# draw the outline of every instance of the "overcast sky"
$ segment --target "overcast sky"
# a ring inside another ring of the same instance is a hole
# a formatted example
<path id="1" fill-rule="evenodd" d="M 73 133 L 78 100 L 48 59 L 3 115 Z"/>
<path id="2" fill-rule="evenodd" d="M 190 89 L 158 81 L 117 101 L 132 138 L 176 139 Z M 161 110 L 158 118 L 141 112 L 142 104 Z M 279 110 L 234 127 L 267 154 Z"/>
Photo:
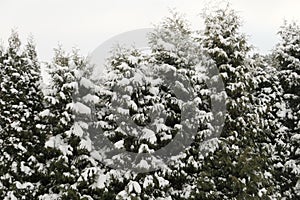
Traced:
<path id="1" fill-rule="evenodd" d="M 206 6 L 209 1 L 205 0 L 84 0 L 0 0 L 0 17 L 1 21 L 0 30 L 0 38 L 5 42 L 10 34 L 12 28 L 16 28 L 23 39 L 32 34 L 36 40 L 39 56 L 42 60 L 47 61 L 53 56 L 53 48 L 60 43 L 69 51 L 74 45 L 79 48 L 83 54 L 89 54 L 99 45 L 111 37 L 126 31 L 142 28 L 152 27 L 152 24 L 158 23 L 163 17 L 167 16 L 169 8 L 176 8 L 177 11 L 184 13 L 194 29 L 201 29 L 200 17 L 199 15 Z M 239 13 L 244 23 L 242 30 L 248 35 L 251 43 L 258 48 L 261 53 L 267 53 L 275 45 L 278 40 L 276 33 L 282 24 L 284 19 L 300 21 L 300 0 L 228 0 Z"/>

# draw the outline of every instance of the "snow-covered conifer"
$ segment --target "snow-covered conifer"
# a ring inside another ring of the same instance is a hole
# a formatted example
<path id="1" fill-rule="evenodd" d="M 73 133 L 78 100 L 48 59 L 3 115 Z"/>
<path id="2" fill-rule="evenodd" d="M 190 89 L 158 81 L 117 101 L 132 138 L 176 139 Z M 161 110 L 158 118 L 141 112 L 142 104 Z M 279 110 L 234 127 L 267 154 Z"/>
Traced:
<path id="1" fill-rule="evenodd" d="M 13 32 L 9 39 L 9 46 L 1 53 L 0 76 L 0 152 L 0 199 L 9 199 L 14 197 L 20 199 L 31 199 L 37 194 L 44 169 L 44 144 L 46 139 L 43 131 L 44 125 L 40 122 L 39 114 L 43 109 L 43 95 L 41 90 L 40 63 L 38 62 L 34 44 L 31 39 L 23 49 L 21 42 L 16 32 Z"/>
<path id="2" fill-rule="evenodd" d="M 300 25 L 294 22 L 289 24 L 286 22 L 280 29 L 279 33 L 281 40 L 277 45 L 274 54 L 275 61 L 277 61 L 278 75 L 283 92 L 283 97 L 285 102 L 284 106 L 285 106 L 280 116 L 284 125 L 287 129 L 285 130 L 288 134 L 284 142 L 285 144 L 282 150 L 286 155 L 283 161 L 283 177 L 285 179 L 285 183 L 282 189 L 283 196 L 289 198 L 296 198 L 300 196 L 300 181 L 299 177 L 300 173 L 300 157 L 299 159 L 300 151 L 300 110 L 300 35 Z M 278 145 L 282 145 L 279 142 Z"/>

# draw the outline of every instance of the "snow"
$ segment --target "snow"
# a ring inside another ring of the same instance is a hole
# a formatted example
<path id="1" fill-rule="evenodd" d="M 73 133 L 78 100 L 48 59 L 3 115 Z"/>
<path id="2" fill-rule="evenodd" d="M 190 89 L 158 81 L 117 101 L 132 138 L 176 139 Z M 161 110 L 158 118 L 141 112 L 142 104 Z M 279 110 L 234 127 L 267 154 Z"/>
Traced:
<path id="1" fill-rule="evenodd" d="M 300 165 L 295 162 L 297 161 L 293 160 L 289 160 L 285 163 L 285 167 L 288 168 L 292 169 L 292 173 L 296 175 L 300 175 Z"/>
<path id="2" fill-rule="evenodd" d="M 139 139 L 144 139 L 148 141 L 152 144 L 154 144 L 157 140 L 157 138 L 154 132 L 151 130 L 147 128 L 145 128 L 142 130 L 143 134 L 142 137 Z"/>
<path id="3" fill-rule="evenodd" d="M 84 102 L 89 103 L 89 102 L 94 103 L 94 104 L 99 102 L 99 97 L 95 95 L 89 94 L 88 94 L 82 98 Z"/>
<path id="4" fill-rule="evenodd" d="M 152 176 L 146 176 L 143 183 L 143 188 L 145 189 L 149 186 L 153 186 L 154 185 L 153 178 Z"/>
<path id="5" fill-rule="evenodd" d="M 91 196 L 87 195 L 82 195 L 82 198 L 85 199 L 90 200 L 94 200 Z"/>
<path id="6" fill-rule="evenodd" d="M 144 152 L 148 153 L 152 153 L 155 151 L 151 149 L 150 149 L 147 144 L 141 144 L 139 148 L 138 153 L 146 153 Z"/>
<path id="7" fill-rule="evenodd" d="M 66 99 L 66 97 L 64 93 L 63 92 L 59 92 L 60 97 L 64 100 Z"/>
<path id="8" fill-rule="evenodd" d="M 261 197 L 268 192 L 267 191 L 265 188 L 263 188 L 259 190 L 258 195 L 260 197 Z"/>
<path id="9" fill-rule="evenodd" d="M 295 141 L 300 141 L 300 134 L 296 134 L 292 136 L 291 139 Z"/>
<path id="10" fill-rule="evenodd" d="M 25 162 L 23 161 L 22 160 L 20 170 L 26 174 L 30 175 L 32 172 L 32 171 L 29 167 L 24 165 Z"/>
<path id="11" fill-rule="evenodd" d="M 129 115 L 129 109 L 125 109 L 120 107 L 118 107 L 117 110 L 118 113 L 124 115 Z"/>
<path id="12" fill-rule="evenodd" d="M 118 82 L 119 85 L 121 86 L 125 86 L 129 84 L 130 82 L 130 80 L 126 78 L 124 78 L 119 81 Z"/>
<path id="13" fill-rule="evenodd" d="M 18 92 L 19 91 L 14 88 L 13 88 L 9 90 L 11 91 L 10 92 L 13 94 L 17 94 Z"/>
<path id="14" fill-rule="evenodd" d="M 151 165 L 145 160 L 141 160 L 136 166 L 138 167 L 136 168 L 145 169 L 150 169 L 151 167 Z"/>
<path id="15" fill-rule="evenodd" d="M 90 178 L 88 177 L 93 177 L 94 173 L 95 175 L 97 171 L 97 168 L 95 167 L 92 167 L 88 168 L 84 169 L 84 170 L 81 174 L 79 179 L 77 180 L 80 181 L 86 181 Z"/>
<path id="16" fill-rule="evenodd" d="M 162 47 L 164 50 L 169 51 L 174 51 L 176 48 L 174 44 L 169 44 L 171 43 L 166 42 L 159 38 L 157 41 L 157 45 Z"/>
<path id="17" fill-rule="evenodd" d="M 130 198 L 125 190 L 124 190 L 120 192 L 119 192 L 116 197 L 117 200 L 130 200 Z"/>
<path id="18" fill-rule="evenodd" d="M 266 178 L 272 178 L 272 174 L 269 172 L 265 172 L 264 175 Z"/>
<path id="19" fill-rule="evenodd" d="M 75 122 L 72 128 L 73 128 L 73 133 L 78 136 L 81 137 L 83 136 L 84 132 L 82 125 L 81 127 L 82 123 L 78 122 Z"/>
<path id="20" fill-rule="evenodd" d="M 172 200 L 172 197 L 170 196 L 166 197 L 160 197 L 156 199 L 158 200 Z"/>
<path id="21" fill-rule="evenodd" d="M 122 63 L 118 66 L 116 67 L 120 69 L 121 69 L 125 71 L 130 70 L 130 66 L 129 68 L 128 64 L 123 62 L 124 63 Z"/>
<path id="22" fill-rule="evenodd" d="M 170 140 L 172 139 L 172 135 L 170 134 L 168 134 L 164 132 L 160 133 L 161 137 L 160 138 L 161 141 L 164 141 L 167 140 L 165 141 Z"/>
<path id="23" fill-rule="evenodd" d="M 70 83 L 64 84 L 62 88 L 60 89 L 68 88 L 70 88 L 75 89 L 73 90 L 77 92 L 78 90 L 78 83 L 76 82 L 72 82 Z"/>
<path id="24" fill-rule="evenodd" d="M 96 85 L 92 83 L 91 80 L 88 79 L 84 77 L 81 77 L 80 81 L 80 85 L 81 85 L 87 89 L 91 89 Z"/>
<path id="25" fill-rule="evenodd" d="M 12 171 L 16 173 L 17 173 L 17 166 L 18 166 L 17 162 L 14 161 L 11 166 Z"/>
<path id="26" fill-rule="evenodd" d="M 137 64 L 138 62 L 138 58 L 134 56 L 130 55 L 128 58 L 129 61 L 133 64 Z"/>
<path id="27" fill-rule="evenodd" d="M 150 93 L 156 96 L 157 95 L 159 94 L 159 88 L 157 87 L 151 87 L 149 90 Z"/>
<path id="28" fill-rule="evenodd" d="M 190 185 L 185 185 L 183 189 L 183 195 L 181 195 L 185 198 L 183 199 L 189 199 L 191 196 L 192 190 L 193 192 L 193 187 Z"/>
<path id="29" fill-rule="evenodd" d="M 134 192 L 138 194 L 142 193 L 141 192 L 141 188 L 138 182 L 134 181 L 130 181 L 128 184 L 128 191 L 129 193 Z"/>
<path id="30" fill-rule="evenodd" d="M 32 183 L 28 182 L 26 182 L 22 184 L 18 181 L 14 182 L 16 183 L 16 187 L 19 189 L 24 189 L 28 188 L 32 190 L 34 187 L 34 185 Z"/>
<path id="31" fill-rule="evenodd" d="M 9 191 L 7 195 L 4 199 L 5 200 L 19 200 L 15 197 L 14 192 L 15 191 Z"/>
<path id="32" fill-rule="evenodd" d="M 41 196 L 39 196 L 39 200 L 56 200 L 60 198 L 60 195 L 58 194 L 45 194 Z"/>
<path id="33" fill-rule="evenodd" d="M 64 155 L 72 155 L 72 147 L 63 141 L 62 137 L 59 135 L 55 135 L 57 136 L 51 136 L 45 144 L 45 147 L 58 148 L 63 154 Z"/>
<path id="34" fill-rule="evenodd" d="M 15 72 L 11 74 L 13 75 L 12 76 L 18 77 L 19 78 L 21 76 L 20 73 Z"/>
<path id="35" fill-rule="evenodd" d="M 296 175 L 296 176 L 300 176 L 300 164 L 297 165 L 295 164 L 292 169 L 292 173 Z"/>
<path id="36" fill-rule="evenodd" d="M 20 127 L 20 122 L 16 121 L 10 124 L 10 126 L 16 130 L 18 132 L 22 131 L 23 129 L 24 128 Z"/>
<path id="37" fill-rule="evenodd" d="M 169 186 L 169 181 L 165 179 L 164 178 L 159 176 L 156 174 L 155 175 L 155 176 L 158 182 L 160 188 L 163 188 L 167 186 L 168 184 Z"/>
<path id="38" fill-rule="evenodd" d="M 299 194 L 300 192 L 300 178 L 297 182 L 296 187 L 295 185 L 296 192 L 297 190 Z"/>
<path id="39" fill-rule="evenodd" d="M 105 183 L 107 179 L 107 176 L 103 174 L 100 174 L 97 181 L 97 187 L 101 189 L 105 188 Z"/>
<path id="40" fill-rule="evenodd" d="M 72 108 L 73 110 L 74 111 L 79 114 L 85 114 L 90 115 L 91 113 L 91 108 L 87 106 L 80 102 L 75 102 L 77 103 L 71 103 L 67 105 L 67 108 Z"/>
<path id="41" fill-rule="evenodd" d="M 92 149 L 92 141 L 88 138 L 84 138 L 86 139 L 82 139 L 80 142 L 80 148 L 83 149 L 87 149 L 85 150 L 91 151 Z"/>
<path id="42" fill-rule="evenodd" d="M 49 96 L 46 96 L 45 99 L 53 105 L 54 105 L 59 101 L 53 97 Z"/>
<path id="43" fill-rule="evenodd" d="M 166 131 L 170 129 L 170 128 L 163 123 L 159 123 L 158 121 L 155 122 L 156 128 L 156 132 Z"/>
<path id="44" fill-rule="evenodd" d="M 124 140 L 121 140 L 115 143 L 114 144 L 115 148 L 119 149 L 124 148 Z"/>
<path id="45" fill-rule="evenodd" d="M 37 128 L 42 130 L 46 128 L 46 125 L 38 124 L 37 123 L 36 128 Z"/>
<path id="46" fill-rule="evenodd" d="M 56 143 L 60 143 L 58 142 L 57 142 L 60 138 L 60 136 L 53 136 L 49 138 L 49 140 L 45 143 L 45 147 L 49 147 L 54 148 Z"/>
<path id="47" fill-rule="evenodd" d="M 21 142 L 16 145 L 13 146 L 15 146 L 23 152 L 23 153 L 27 152 L 27 149 L 23 146 Z"/>
<path id="48" fill-rule="evenodd" d="M 130 100 L 128 103 L 128 107 L 129 107 L 135 111 L 139 110 L 138 109 L 138 106 L 136 104 L 133 100 Z"/>
<path id="49" fill-rule="evenodd" d="M 137 84 L 138 85 L 142 85 L 143 81 L 144 83 L 145 77 L 140 71 L 140 73 L 135 73 L 133 78 L 132 76 L 132 79 L 133 83 Z"/>
<path id="50" fill-rule="evenodd" d="M 214 138 L 210 139 L 206 141 L 203 142 L 200 147 L 200 151 L 215 152 L 215 150 L 219 148 L 219 146 L 220 140 L 217 138 Z M 232 147 L 233 148 L 238 149 L 238 146 L 237 146 L 233 144 Z"/>
<path id="51" fill-rule="evenodd" d="M 92 158 L 96 160 L 97 160 L 101 161 L 102 159 L 102 157 L 99 152 L 94 150 L 95 151 L 93 151 L 90 153 L 91 157 Z"/>
<path id="52" fill-rule="evenodd" d="M 276 103 L 275 106 L 280 109 L 278 111 L 276 114 L 280 117 L 282 118 L 286 117 L 287 113 L 291 112 L 291 110 L 286 108 L 286 104 L 285 103 L 279 104 L 281 103 Z"/>

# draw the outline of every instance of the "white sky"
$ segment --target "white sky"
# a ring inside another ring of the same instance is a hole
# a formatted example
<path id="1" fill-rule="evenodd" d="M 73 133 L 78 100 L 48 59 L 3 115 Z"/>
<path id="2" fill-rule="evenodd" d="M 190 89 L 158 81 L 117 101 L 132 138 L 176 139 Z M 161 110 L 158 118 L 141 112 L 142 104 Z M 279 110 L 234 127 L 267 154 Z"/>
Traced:
<path id="1" fill-rule="evenodd" d="M 201 18 L 199 14 L 207 4 L 208 0 L 98 0 L 0 0 L 0 17 L 1 21 L 0 30 L 0 37 L 3 41 L 7 40 L 12 28 L 16 28 L 23 39 L 32 34 L 36 40 L 39 57 L 45 61 L 49 61 L 53 54 L 53 50 L 60 42 L 67 51 L 75 46 L 79 48 L 83 54 L 91 53 L 95 48 L 108 39 L 113 36 L 123 32 L 141 28 L 147 28 L 162 20 L 163 17 L 168 16 L 168 10 L 174 7 L 178 11 L 186 14 L 187 19 L 191 22 L 193 28 L 201 29 Z M 242 30 L 248 35 L 251 43 L 258 48 L 263 53 L 267 53 L 276 43 L 278 39 L 276 33 L 282 24 L 284 19 L 300 21 L 300 0 L 228 0 L 238 12 L 244 22 Z"/>

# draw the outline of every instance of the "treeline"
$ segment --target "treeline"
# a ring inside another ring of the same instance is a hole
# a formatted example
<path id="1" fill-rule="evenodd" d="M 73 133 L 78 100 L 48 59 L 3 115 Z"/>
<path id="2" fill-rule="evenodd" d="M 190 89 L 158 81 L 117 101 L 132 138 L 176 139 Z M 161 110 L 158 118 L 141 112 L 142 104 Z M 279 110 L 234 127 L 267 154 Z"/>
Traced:
<path id="1" fill-rule="evenodd" d="M 53 60 L 45 66 L 52 80 L 45 88 L 41 75 L 41 61 L 37 59 L 37 53 L 32 39 L 22 46 L 17 33 L 13 32 L 8 41 L 8 46 L 0 48 L 0 198 L 5 200 L 24 199 L 158 199 L 298 199 L 300 195 L 300 28 L 298 24 L 285 22 L 278 32 L 281 39 L 270 54 L 264 56 L 250 53 L 252 48 L 244 34 L 240 32 L 241 20 L 234 10 L 228 8 L 217 10 L 204 16 L 205 26 L 203 30 L 195 31 L 190 29 L 186 20 L 177 13 L 173 13 L 159 24 L 149 36 L 150 53 L 134 48 L 126 49 L 121 47 L 115 48 L 106 63 L 107 67 L 104 76 L 97 81 L 91 79 L 93 67 L 86 58 L 80 55 L 77 50 L 67 54 L 62 48 L 56 49 Z M 108 158 L 114 165 L 105 165 L 98 151 L 107 147 L 103 141 L 104 137 L 113 143 L 114 148 L 134 153 L 152 153 L 166 147 L 180 134 L 181 141 L 172 147 L 175 152 L 180 146 L 185 149 L 177 155 L 169 157 L 169 163 L 156 170 L 145 173 L 138 173 L 151 165 L 152 160 L 137 159 L 133 160 L 124 154 Z M 224 89 L 216 92 L 206 83 L 223 80 Z M 124 162 L 135 168 L 114 169 L 114 166 L 121 166 Z M 206 71 L 217 67 L 219 74 L 211 74 Z M 190 136 L 193 140 L 190 145 L 186 145 L 185 140 Z M 215 138 L 217 129 L 222 129 L 220 136 Z M 89 130 L 96 127 L 101 131 L 95 133 Z M 213 110 L 213 102 L 217 102 L 217 112 Z M 222 112 L 222 101 L 225 103 L 226 112 Z M 224 118 L 224 123 L 213 123 Z"/>

